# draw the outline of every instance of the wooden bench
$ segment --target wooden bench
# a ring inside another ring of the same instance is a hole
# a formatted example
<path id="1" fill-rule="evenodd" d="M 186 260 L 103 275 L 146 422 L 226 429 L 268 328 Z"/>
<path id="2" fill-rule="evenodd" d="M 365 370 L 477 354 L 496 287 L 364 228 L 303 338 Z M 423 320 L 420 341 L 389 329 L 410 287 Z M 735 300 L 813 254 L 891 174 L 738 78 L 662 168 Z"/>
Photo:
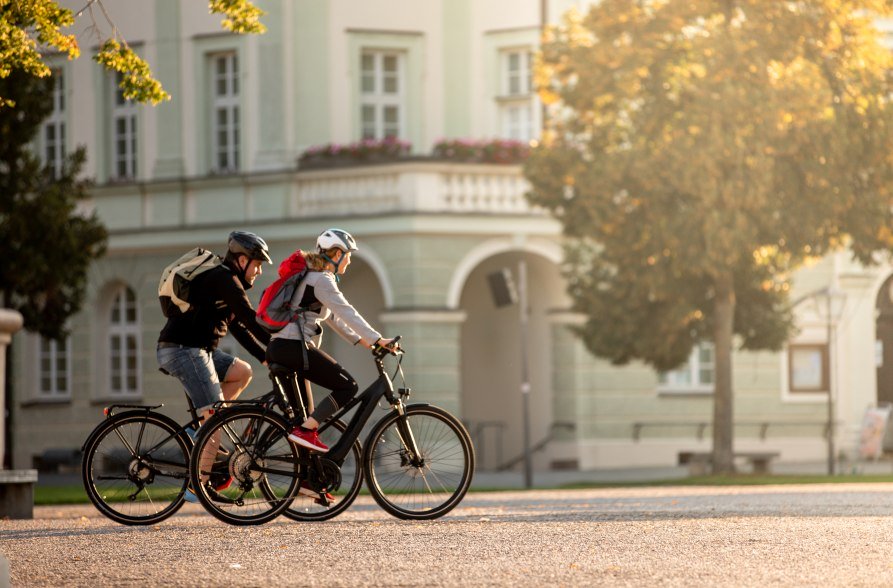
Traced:
<path id="1" fill-rule="evenodd" d="M 38 478 L 37 470 L 0 470 L 0 519 L 33 519 L 34 487 Z"/>
<path id="2" fill-rule="evenodd" d="M 678 457 L 678 463 L 681 465 L 688 465 L 690 476 L 703 476 L 711 473 L 712 457 L 712 452 L 679 452 Z M 748 462 L 751 466 L 751 471 L 756 474 L 766 474 L 770 472 L 770 467 L 771 461 L 780 456 L 779 452 L 752 452 L 734 452 L 734 459 L 740 459 Z"/>

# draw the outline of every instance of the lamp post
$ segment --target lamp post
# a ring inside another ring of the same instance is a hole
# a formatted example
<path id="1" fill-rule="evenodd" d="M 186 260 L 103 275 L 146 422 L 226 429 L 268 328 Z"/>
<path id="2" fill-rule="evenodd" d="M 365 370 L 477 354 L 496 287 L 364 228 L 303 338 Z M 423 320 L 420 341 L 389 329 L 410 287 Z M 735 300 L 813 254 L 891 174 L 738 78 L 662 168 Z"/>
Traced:
<path id="1" fill-rule="evenodd" d="M 832 285 L 816 293 L 815 298 L 817 306 L 817 313 L 826 320 L 826 328 L 829 364 L 828 375 L 828 392 L 827 407 L 828 411 L 827 434 L 827 461 L 828 475 L 832 476 L 836 474 L 835 445 L 835 397 L 837 378 L 837 360 L 836 327 L 843 314 L 846 301 L 846 294 L 838 288 L 833 282 Z"/>

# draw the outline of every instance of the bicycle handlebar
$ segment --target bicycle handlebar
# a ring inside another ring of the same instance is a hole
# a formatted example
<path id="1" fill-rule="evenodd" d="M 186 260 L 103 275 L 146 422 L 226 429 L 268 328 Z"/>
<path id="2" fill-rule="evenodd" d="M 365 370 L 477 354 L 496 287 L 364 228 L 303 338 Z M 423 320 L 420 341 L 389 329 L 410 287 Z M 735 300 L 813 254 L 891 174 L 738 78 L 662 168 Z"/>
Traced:
<path id="1" fill-rule="evenodd" d="M 382 359 L 385 355 L 390 354 L 396 356 L 404 353 L 404 351 L 399 347 L 398 342 L 403 337 L 399 335 L 394 337 L 391 344 L 394 348 L 394 351 L 387 347 L 380 345 L 377 343 L 373 345 L 372 350 L 373 355 L 377 358 Z"/>

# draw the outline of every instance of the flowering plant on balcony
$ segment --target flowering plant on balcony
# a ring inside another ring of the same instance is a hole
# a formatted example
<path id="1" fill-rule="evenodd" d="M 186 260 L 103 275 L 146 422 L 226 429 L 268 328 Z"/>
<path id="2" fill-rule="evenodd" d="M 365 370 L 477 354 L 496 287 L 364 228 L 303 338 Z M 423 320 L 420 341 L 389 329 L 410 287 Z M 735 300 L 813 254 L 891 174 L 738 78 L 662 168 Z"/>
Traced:
<path id="1" fill-rule="evenodd" d="M 478 141 L 463 139 L 442 139 L 435 144 L 431 155 L 436 158 L 455 161 L 504 164 L 513 164 L 522 162 L 529 155 L 530 145 L 526 142 L 502 139 L 482 140 Z"/>
<path id="2" fill-rule="evenodd" d="M 308 148 L 299 158 L 298 163 L 300 168 L 328 167 L 335 165 L 353 165 L 372 162 L 382 162 L 399 160 L 408 156 L 411 149 L 411 143 L 392 137 L 387 137 L 379 140 L 367 139 L 353 143 L 340 145 L 332 143 Z"/>

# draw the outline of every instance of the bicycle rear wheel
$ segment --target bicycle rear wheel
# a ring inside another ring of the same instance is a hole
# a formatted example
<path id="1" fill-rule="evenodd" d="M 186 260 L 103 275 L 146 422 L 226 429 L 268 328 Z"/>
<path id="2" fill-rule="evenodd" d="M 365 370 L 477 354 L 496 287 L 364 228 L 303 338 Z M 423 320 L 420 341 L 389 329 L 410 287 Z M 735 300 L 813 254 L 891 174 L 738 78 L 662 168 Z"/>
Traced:
<path id="1" fill-rule="evenodd" d="M 288 428 L 285 420 L 279 415 L 259 406 L 244 406 L 225 409 L 207 421 L 200 429 L 191 461 L 191 483 L 199 500 L 211 515 L 227 523 L 235 525 L 260 524 L 271 520 L 288 508 L 298 489 L 300 466 L 298 449 L 287 440 Z M 218 485 L 228 478 L 232 479 L 228 487 L 217 490 L 203 481 Z"/>
<path id="2" fill-rule="evenodd" d="M 336 465 L 322 458 L 318 462 L 327 471 L 317 472 L 312 461 L 306 477 L 311 489 L 318 486 L 317 482 L 322 478 L 327 482 L 327 490 L 334 496 L 334 503 L 322 505 L 316 497 L 302 494 L 300 490 L 292 504 L 282 515 L 296 521 L 321 521 L 331 519 L 345 510 L 354 502 L 362 487 L 361 447 L 359 441 L 354 441 L 344 461 L 336 471 L 329 471 Z M 346 429 L 346 425 L 340 420 L 335 420 L 330 426 L 320 429 L 319 436 L 327 446 L 333 447 Z"/>
<path id="3" fill-rule="evenodd" d="M 187 483 L 191 441 L 174 421 L 164 416 L 145 411 L 131 411 L 119 414 L 101 424 L 93 431 L 85 444 L 82 465 L 82 478 L 87 495 L 100 512 L 114 521 L 129 525 L 147 525 L 160 522 L 173 514 L 182 506 Z"/>
<path id="4" fill-rule="evenodd" d="M 470 437 L 461 423 L 446 411 L 430 405 L 414 405 L 406 407 L 404 417 L 393 411 L 376 424 L 366 443 L 363 464 L 367 484 L 374 499 L 387 512 L 401 519 L 433 519 L 444 515 L 456 506 L 467 492 L 474 471 L 474 452 Z"/>

